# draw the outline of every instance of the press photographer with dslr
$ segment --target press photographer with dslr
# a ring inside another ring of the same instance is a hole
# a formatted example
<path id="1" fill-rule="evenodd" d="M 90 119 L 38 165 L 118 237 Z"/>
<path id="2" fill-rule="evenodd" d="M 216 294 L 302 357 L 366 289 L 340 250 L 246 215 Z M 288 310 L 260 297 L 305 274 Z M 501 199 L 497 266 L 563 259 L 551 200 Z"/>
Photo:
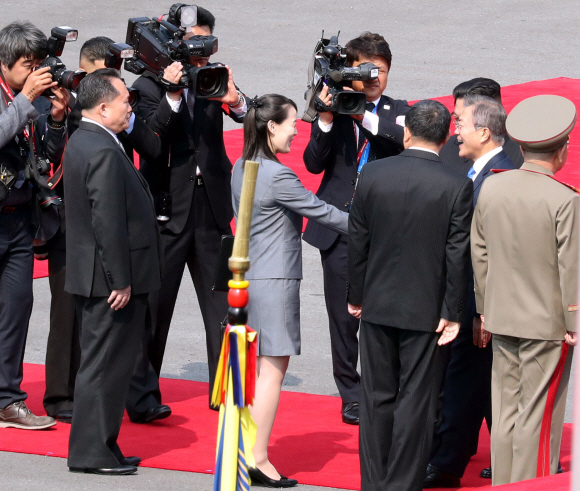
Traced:
<path id="1" fill-rule="evenodd" d="M 48 243 L 49 281 L 51 292 L 50 326 L 46 354 L 46 387 L 43 403 L 47 413 L 58 421 L 70 423 L 72 419 L 72 414 L 76 375 L 78 371 L 80 360 L 79 331 L 73 295 L 64 290 L 66 271 L 66 237 L 64 220 L 65 216 L 64 209 L 61 209 L 61 227 L 57 234 Z M 140 118 L 132 113 L 128 128 L 117 135 L 128 157 L 132 160 L 134 149 L 143 159 L 157 159 L 162 153 L 162 139 L 171 125 L 171 121 L 175 114 L 167 103 L 160 111 L 160 119 L 164 123 L 156 127 L 157 134 Z M 144 392 L 159 393 L 158 381 L 147 358 L 139 356 L 137 373 L 132 382 L 127 402 L 127 411 L 132 420 L 137 419 L 152 406 L 156 412 L 170 412 L 169 406 L 158 408 L 154 396 L 142 397 Z M 79 58 L 80 71 L 89 74 L 106 68 L 106 62 L 111 62 L 114 45 L 113 39 L 102 36 L 88 39 L 81 47 Z M 70 113 L 67 123 L 69 138 L 75 132 L 81 122 L 82 110 L 75 91 L 71 91 Z M 174 64 L 166 69 L 165 78 L 172 81 L 171 74 L 176 71 Z M 56 188 L 58 195 L 63 196 L 63 184 L 61 180 Z M 147 341 L 151 336 L 151 329 L 147 329 L 145 335 Z M 116 60 L 120 66 L 121 59 Z"/>
<path id="2" fill-rule="evenodd" d="M 0 203 L 0 427 L 11 427 L 29 429 L 43 429 L 54 425 L 55 421 L 50 417 L 39 417 L 31 413 L 24 402 L 28 395 L 20 388 L 23 368 L 22 363 L 33 300 L 32 282 L 33 264 L 33 239 L 39 230 L 40 207 L 36 203 L 35 192 L 42 188 L 38 176 L 36 157 L 46 157 L 55 163 L 59 163 L 64 149 L 66 128 L 65 113 L 68 102 L 68 93 L 54 81 L 49 67 L 33 70 L 47 56 L 47 37 L 30 22 L 13 22 L 0 30 Z M 48 90 L 52 91 L 50 102 L 42 96 Z M 35 155 L 31 155 L 31 146 Z"/>
<path id="3" fill-rule="evenodd" d="M 304 160 L 307 170 L 314 174 L 324 173 L 317 197 L 344 211 L 348 211 L 354 194 L 358 173 L 366 162 L 399 154 L 403 149 L 404 115 L 410 110 L 406 101 L 393 99 L 382 94 L 386 90 L 392 55 L 389 45 L 381 35 L 367 32 L 345 44 L 346 67 L 357 67 L 370 62 L 378 68 L 378 78 L 352 82 L 352 89 L 363 92 L 366 97 L 366 111 L 362 114 L 344 114 L 328 111 L 320 111 L 313 122 L 310 140 L 304 153 Z M 358 424 L 359 418 L 358 408 L 360 377 L 357 371 L 359 321 L 348 313 L 345 295 L 347 283 L 347 242 L 346 237 L 334 231 L 309 221 L 303 236 L 305 241 L 320 250 L 323 270 L 325 298 L 329 322 L 334 378 L 342 400 L 342 421 L 348 424 Z M 328 84 L 319 94 L 320 103 L 330 107 L 333 103 Z"/>
<path id="4" fill-rule="evenodd" d="M 167 337 L 180 284 L 186 263 L 193 280 L 205 326 L 210 386 L 210 394 L 218 362 L 221 342 L 220 325 L 228 309 L 226 293 L 212 292 L 215 267 L 217 262 L 222 235 L 231 233 L 230 224 L 233 214 L 230 196 L 231 163 L 225 152 L 223 133 L 223 114 L 240 123 L 247 112 L 245 99 L 235 86 L 231 69 L 226 66 L 226 82 L 222 83 L 217 80 L 215 86 L 223 86 L 223 95 L 209 98 L 202 92 L 204 79 L 195 77 L 198 67 L 208 67 L 205 74 L 216 70 L 209 63 L 209 56 L 217 50 L 217 39 L 212 36 L 215 23 L 215 17 L 203 7 L 197 7 L 196 21 L 184 32 L 177 32 L 177 27 L 183 24 L 187 6 L 178 3 L 172 7 L 168 20 L 159 27 L 159 21 L 148 19 L 131 19 L 127 43 L 134 45 L 136 53 L 146 51 L 143 47 L 138 48 L 129 38 L 132 26 L 139 25 L 141 44 L 148 34 L 153 37 L 147 26 L 152 24 L 173 36 L 176 53 L 187 52 L 182 58 L 182 70 L 177 71 L 177 83 L 169 84 L 151 72 L 153 60 L 138 60 L 148 71 L 133 84 L 140 92 L 140 100 L 135 111 L 151 125 L 158 117 L 163 105 L 169 102 L 176 113 L 169 136 L 164 143 L 164 153 L 159 159 L 142 161 L 140 169 L 148 182 L 156 201 L 164 248 L 164 274 L 158 300 L 152 298 L 152 314 L 156 320 L 153 339 L 148 354 L 158 378 L 161 369 Z M 143 415 L 143 423 L 159 418 L 155 413 L 149 411 Z M 189 81 L 187 88 L 176 87 L 185 75 Z M 192 55 L 198 48 L 188 43 L 199 43 L 201 56 Z M 160 51 L 158 58 L 170 58 L 162 49 L 153 46 Z"/>

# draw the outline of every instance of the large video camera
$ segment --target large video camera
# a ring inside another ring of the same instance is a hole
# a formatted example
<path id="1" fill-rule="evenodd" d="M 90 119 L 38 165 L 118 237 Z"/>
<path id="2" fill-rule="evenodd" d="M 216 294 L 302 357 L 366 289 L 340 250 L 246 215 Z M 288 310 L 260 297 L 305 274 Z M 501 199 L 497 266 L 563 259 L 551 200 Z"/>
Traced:
<path id="1" fill-rule="evenodd" d="M 217 37 L 195 35 L 186 40 L 184 36 L 197 22 L 197 7 L 181 4 L 174 4 L 171 8 L 168 20 L 160 20 L 143 17 L 129 19 L 127 32 L 126 43 L 134 48 L 134 56 L 125 61 L 125 69 L 136 74 L 141 74 L 146 71 L 154 75 L 170 91 L 178 91 L 186 88 L 192 91 L 197 98 L 209 98 L 220 97 L 226 94 L 229 76 L 227 68 L 216 63 L 201 67 L 194 66 L 195 59 L 201 57 L 208 58 L 219 50 Z M 184 65 L 183 74 L 178 84 L 169 83 L 163 79 L 164 69 L 176 60 Z M 182 29 L 175 24 L 181 24 Z"/>
<path id="2" fill-rule="evenodd" d="M 379 74 L 379 69 L 373 63 L 363 63 L 356 67 L 346 67 L 346 55 L 343 48 L 338 43 L 338 36 L 332 36 L 329 40 L 324 38 L 324 32 L 316 47 L 311 68 L 313 78 L 309 84 L 309 90 L 305 95 L 306 99 L 310 90 L 314 93 L 314 109 L 318 112 L 329 111 L 340 114 L 364 114 L 366 105 L 366 95 L 362 92 L 342 89 L 346 86 L 350 87 L 353 81 L 367 81 L 377 79 Z M 328 106 L 321 102 L 317 96 L 321 91 L 323 83 L 329 87 L 328 93 L 332 95 L 332 104 Z"/>
<path id="3" fill-rule="evenodd" d="M 35 69 L 40 69 L 49 66 L 53 81 L 57 82 L 59 87 L 63 87 L 69 90 L 76 90 L 81 81 L 87 74 L 81 71 L 72 71 L 68 70 L 59 57 L 61 56 L 66 42 L 76 41 L 78 37 L 78 31 L 66 26 L 54 27 L 51 31 L 51 35 L 48 39 L 47 50 L 47 58 Z M 41 95 L 52 97 L 52 89 L 48 89 Z"/>

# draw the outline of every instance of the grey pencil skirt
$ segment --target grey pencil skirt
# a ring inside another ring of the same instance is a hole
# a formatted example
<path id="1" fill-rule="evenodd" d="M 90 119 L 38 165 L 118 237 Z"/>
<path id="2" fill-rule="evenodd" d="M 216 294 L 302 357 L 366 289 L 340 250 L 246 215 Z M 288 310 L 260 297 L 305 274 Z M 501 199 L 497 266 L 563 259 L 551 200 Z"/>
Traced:
<path id="1" fill-rule="evenodd" d="M 282 356 L 299 355 L 301 347 L 300 338 L 300 298 L 299 293 L 301 280 L 295 279 L 250 279 L 248 311 L 248 325 L 258 333 L 258 355 L 273 356 Z"/>

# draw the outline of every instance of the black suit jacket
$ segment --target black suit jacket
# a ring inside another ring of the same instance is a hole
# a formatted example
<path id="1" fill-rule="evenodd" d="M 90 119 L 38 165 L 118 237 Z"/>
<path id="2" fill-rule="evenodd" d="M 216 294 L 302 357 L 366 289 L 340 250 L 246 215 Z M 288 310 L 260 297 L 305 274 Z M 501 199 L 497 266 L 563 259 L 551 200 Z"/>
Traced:
<path id="1" fill-rule="evenodd" d="M 304 160 L 307 170 L 314 174 L 325 173 L 316 195 L 321 199 L 343 211 L 348 211 L 353 195 L 356 183 L 358 166 L 357 161 L 357 144 L 352 117 L 344 115 L 335 115 L 331 132 L 325 133 L 320 129 L 317 118 L 312 124 L 311 137 L 304 153 Z M 397 116 L 404 115 L 410 110 L 407 101 L 395 100 L 383 95 L 378 105 L 379 127 L 377 135 L 373 135 L 359 125 L 379 159 L 397 155 L 403 150 L 403 127 L 395 123 Z M 338 233 L 313 221 L 309 221 L 303 236 L 304 241 L 321 250 L 327 250 L 338 238 Z"/>
<path id="2" fill-rule="evenodd" d="M 152 292 L 160 287 L 160 253 L 159 236 L 153 203 L 147 184 L 123 150 L 106 130 L 90 122 L 81 122 L 79 128 L 69 140 L 64 159 L 65 200 L 68 204 L 66 216 L 66 259 L 67 265 L 65 291 L 87 297 L 107 296 L 115 289 L 121 289 L 131 285 L 133 295 Z"/>
<path id="3" fill-rule="evenodd" d="M 457 135 L 452 135 L 448 141 L 443 147 L 440 153 L 441 160 L 446 164 L 466 175 L 469 171 L 473 164 L 473 160 L 459 157 L 459 146 L 457 142 Z M 515 168 L 520 168 L 524 161 L 520 146 L 515 142 L 506 133 L 503 148 Z"/>
<path id="4" fill-rule="evenodd" d="M 485 179 L 493 174 L 493 169 L 514 169 L 515 167 L 510 158 L 505 151 L 502 151 L 493 157 L 482 169 L 473 182 L 474 193 L 473 200 L 473 207 L 475 208 L 479 194 Z M 466 292 L 465 311 L 461 327 L 464 328 L 472 329 L 474 316 L 477 315 L 475 297 L 473 271 L 470 257 L 470 272 L 468 284 Z"/>
<path id="5" fill-rule="evenodd" d="M 469 237 L 472 212 L 473 186 L 471 180 L 444 165 L 436 155 L 422 150 L 406 150 L 398 156 L 366 164 L 362 170 L 349 218 L 348 303 L 362 305 L 362 319 L 369 322 L 405 329 L 421 331 L 435 331 L 440 317 L 453 321 L 460 321 L 464 308 L 464 298 L 469 268 Z"/>
<path id="6" fill-rule="evenodd" d="M 170 220 L 162 224 L 162 228 L 176 234 L 180 234 L 184 227 L 190 212 L 195 182 L 196 168 L 200 169 L 215 219 L 219 227 L 226 231 L 233 217 L 230 182 L 232 165 L 226 154 L 223 136 L 223 111 L 221 102 L 204 99 L 195 99 L 194 116 L 192 121 L 183 95 L 180 110 L 172 119 L 168 138 L 164 142 L 161 158 L 142 161 L 140 169 L 150 185 L 154 197 L 158 198 L 160 192 L 169 190 L 172 198 L 172 212 Z M 137 113 L 143 117 L 154 130 L 156 124 L 166 124 L 163 114 L 163 106 L 167 104 L 165 88 L 149 77 L 143 76 L 136 80 L 134 87 L 140 90 L 140 100 L 137 107 Z M 239 123 L 243 120 L 231 112 L 230 117 Z"/>

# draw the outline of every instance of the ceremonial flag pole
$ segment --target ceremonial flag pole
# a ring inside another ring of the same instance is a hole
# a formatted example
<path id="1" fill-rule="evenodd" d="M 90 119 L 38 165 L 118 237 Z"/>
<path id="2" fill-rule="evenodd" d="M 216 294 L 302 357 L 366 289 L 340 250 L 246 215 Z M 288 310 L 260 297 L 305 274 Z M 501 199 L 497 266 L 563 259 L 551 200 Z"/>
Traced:
<path id="1" fill-rule="evenodd" d="M 259 163 L 250 161 L 245 161 L 243 186 L 241 192 L 233 250 L 228 265 L 233 274 L 233 279 L 229 281 L 228 306 L 228 322 L 221 349 L 220 358 L 212 395 L 212 404 L 220 407 L 216 455 L 216 465 L 213 491 L 250 491 L 249 467 L 255 467 L 253 451 L 256 435 L 256 427 L 247 407 L 253 403 L 255 391 L 257 355 L 257 333 L 247 326 L 248 281 L 244 277 L 250 266 L 249 251 L 250 223 L 257 175 Z"/>

